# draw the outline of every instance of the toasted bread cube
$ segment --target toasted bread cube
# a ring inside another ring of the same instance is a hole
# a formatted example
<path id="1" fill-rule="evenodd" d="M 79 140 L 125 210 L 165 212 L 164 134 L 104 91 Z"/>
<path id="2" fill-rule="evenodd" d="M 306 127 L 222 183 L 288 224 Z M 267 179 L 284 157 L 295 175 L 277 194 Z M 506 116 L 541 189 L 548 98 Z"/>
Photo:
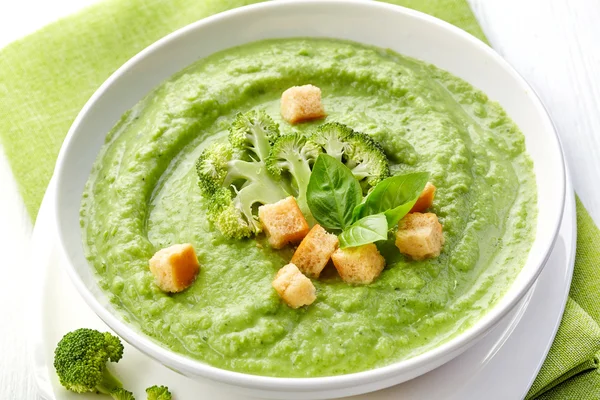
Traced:
<path id="1" fill-rule="evenodd" d="M 149 267 L 155 278 L 155 283 L 162 291 L 175 293 L 182 291 L 191 285 L 199 271 L 200 266 L 194 250 L 191 244 L 187 243 L 185 244 L 178 244 L 159 250 L 149 261 Z"/>
<path id="2" fill-rule="evenodd" d="M 284 91 L 281 97 L 281 116 L 287 121 L 292 124 L 308 120 L 321 118 L 325 116 L 324 108 L 321 102 L 321 89 L 315 86 L 309 84 L 302 86 L 295 86 Z"/>
<path id="3" fill-rule="evenodd" d="M 429 258 L 434 258 L 439 256 L 444 242 L 444 237 L 442 231 L 442 226 L 439 222 L 435 213 L 409 213 L 399 223 L 399 228 L 396 234 L 396 245 L 402 253 L 416 260 L 421 260 Z"/>
<path id="4" fill-rule="evenodd" d="M 375 244 L 371 243 L 360 246 L 341 249 L 337 249 L 333 254 L 332 259 L 335 267 L 344 282 L 357 284 L 366 284 L 370 283 L 380 275 L 385 265 L 385 259 L 379 252 Z"/>
<path id="5" fill-rule="evenodd" d="M 309 226 L 300 209 L 294 197 L 290 196 L 275 203 L 261 206 L 258 209 L 258 213 L 259 219 L 265 231 L 269 237 L 269 242 L 272 247 L 276 249 L 280 249 L 289 243 L 298 243 L 306 236 L 309 231 Z"/>
<path id="6" fill-rule="evenodd" d="M 428 182 L 414 205 L 409 212 L 411 213 L 418 212 L 422 212 L 426 210 L 432 206 L 433 200 L 435 195 L 436 187 L 432 183 Z"/>
<path id="7" fill-rule="evenodd" d="M 293 308 L 298 308 L 302 306 L 312 304 L 316 298 L 316 290 L 311 280 L 302 274 L 295 264 L 290 263 L 280 269 L 272 283 L 272 285 L 286 304 Z"/>
<path id="8" fill-rule="evenodd" d="M 337 236 L 329 233 L 317 223 L 310 231 L 302 241 L 296 250 L 290 262 L 294 264 L 306 275 L 314 278 L 318 278 L 321 272 L 327 264 L 333 253 L 338 247 L 339 242 Z"/>

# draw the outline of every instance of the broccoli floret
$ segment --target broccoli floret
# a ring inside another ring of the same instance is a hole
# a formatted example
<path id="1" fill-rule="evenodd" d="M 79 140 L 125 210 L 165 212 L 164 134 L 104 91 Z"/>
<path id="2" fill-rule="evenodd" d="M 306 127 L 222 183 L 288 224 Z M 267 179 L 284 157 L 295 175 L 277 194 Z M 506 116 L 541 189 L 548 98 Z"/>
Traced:
<path id="1" fill-rule="evenodd" d="M 362 184 L 365 182 L 372 187 L 390 175 L 389 162 L 382 147 L 368 135 L 360 132 L 355 132 L 351 139 L 349 149 L 345 163 L 352 171 L 354 175 Z"/>
<path id="2" fill-rule="evenodd" d="M 244 114 L 238 114 L 230 130 L 229 143 L 214 144 L 203 151 L 196 164 L 200 188 L 208 204 L 208 219 L 227 237 L 241 239 L 261 232 L 261 227 L 257 219 L 257 205 L 275 203 L 289 195 L 278 180 L 267 173 L 265 162 L 271 149 L 271 145 L 279 136 L 277 124 L 263 111 L 251 111 Z"/>
<path id="3" fill-rule="evenodd" d="M 147 400 L 170 400 L 172 399 L 172 395 L 166 386 L 153 386 L 146 389 L 147 396 Z"/>
<path id="4" fill-rule="evenodd" d="M 389 163 L 385 154 L 381 146 L 368 135 L 353 130 L 345 125 L 335 122 L 322 124 L 313 135 L 309 138 L 309 142 L 315 143 L 318 146 L 326 153 L 349 167 L 365 191 L 370 187 L 374 186 L 380 181 L 389 176 Z"/>
<path id="5" fill-rule="evenodd" d="M 69 390 L 79 393 L 92 392 L 98 392 L 110 395 L 116 400 L 133 399 L 133 397 L 121 397 L 127 392 L 122 389 L 122 384 L 107 368 L 107 361 L 118 362 L 122 357 L 124 348 L 119 338 L 107 332 L 101 332 L 91 329 L 81 328 L 65 335 L 60 341 L 55 349 L 54 366 L 62 386 Z"/>
<path id="6" fill-rule="evenodd" d="M 118 388 L 111 392 L 112 397 L 116 400 L 135 400 L 134 394 L 122 388 Z"/>
<path id="7" fill-rule="evenodd" d="M 203 193 L 212 194 L 222 188 L 228 172 L 228 161 L 232 158 L 233 150 L 229 143 L 216 143 L 211 146 L 201 154 L 196 163 L 197 174 L 200 176 L 199 185 Z"/>
<path id="8" fill-rule="evenodd" d="M 271 146 L 279 136 L 279 126 L 263 111 L 258 111 L 252 110 L 243 114 L 239 112 L 230 129 L 229 140 L 234 149 L 244 152 L 252 160 L 265 162 L 271 150 Z"/>
<path id="9" fill-rule="evenodd" d="M 345 125 L 335 122 L 331 122 L 319 126 L 314 134 L 310 138 L 310 140 L 322 148 L 324 152 L 342 162 L 343 155 L 347 153 L 350 140 L 354 134 L 353 130 Z"/>
<path id="10" fill-rule="evenodd" d="M 217 228 L 224 235 L 231 238 L 240 239 L 253 236 L 261 231 L 261 226 L 257 219 L 252 214 L 249 218 L 243 213 L 240 201 L 237 197 L 233 197 L 232 191 L 227 188 L 222 188 L 212 195 L 209 200 L 207 217 Z"/>
<path id="11" fill-rule="evenodd" d="M 280 177 L 287 174 L 291 175 L 291 192 L 295 197 L 303 214 L 309 218 L 311 214 L 307 204 L 306 195 L 306 190 L 310 178 L 312 166 L 320 153 L 322 152 L 320 147 L 314 143 L 307 141 L 306 137 L 299 134 L 290 134 L 279 137 L 274 144 L 266 164 L 269 171 L 273 176 Z"/>

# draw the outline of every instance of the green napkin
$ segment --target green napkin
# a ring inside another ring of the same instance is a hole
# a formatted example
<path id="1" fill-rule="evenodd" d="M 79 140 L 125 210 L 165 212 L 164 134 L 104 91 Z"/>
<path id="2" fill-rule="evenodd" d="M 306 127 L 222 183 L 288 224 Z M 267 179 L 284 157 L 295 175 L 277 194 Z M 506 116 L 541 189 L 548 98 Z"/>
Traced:
<path id="1" fill-rule="evenodd" d="M 600 291 L 600 278 L 597 273 L 600 262 L 600 231 L 596 226 L 581 202 L 577 198 L 577 236 L 575 268 L 569 297 L 557 335 L 543 366 L 528 394 L 526 399 L 535 398 L 542 400 L 566 399 L 581 400 L 600 400 L 600 376 L 598 368 L 600 353 L 600 301 L 597 296 Z"/>
<path id="2" fill-rule="evenodd" d="M 259 1 L 253 0 L 107 0 L 48 26 L 28 37 L 13 43 L 0 51 L 0 137 L 30 215 L 35 218 L 45 190 L 53 171 L 53 167 L 61 144 L 68 129 L 76 115 L 90 96 L 108 76 L 128 59 L 159 38 L 187 24 L 218 12 Z M 594 245 L 600 242 L 600 234 L 582 205 L 577 203 L 578 235 L 576 270 L 571 295 L 555 342 L 545 363 L 528 396 L 532 398 L 541 394 L 540 399 L 600 399 L 600 375 L 596 374 L 597 355 L 600 350 L 600 302 L 596 301 L 600 279 L 593 271 L 600 258 L 600 252 Z M 485 40 L 482 32 L 465 0 L 395 0 L 390 2 L 423 11 L 452 23 Z"/>

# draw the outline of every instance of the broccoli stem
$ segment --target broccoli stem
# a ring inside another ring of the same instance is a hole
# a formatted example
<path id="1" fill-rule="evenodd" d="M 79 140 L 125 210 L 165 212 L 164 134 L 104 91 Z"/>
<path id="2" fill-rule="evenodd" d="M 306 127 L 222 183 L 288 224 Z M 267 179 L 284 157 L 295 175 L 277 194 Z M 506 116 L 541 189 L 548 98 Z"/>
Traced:
<path id="1" fill-rule="evenodd" d="M 272 204 L 288 196 L 281 188 L 281 187 L 270 181 L 253 181 L 243 186 L 238 192 L 236 198 L 236 202 L 249 221 L 253 219 L 253 205 L 257 203 L 264 204 Z"/>
<path id="2" fill-rule="evenodd" d="M 281 187 L 279 183 L 267 176 L 265 164 L 257 162 L 249 162 L 241 160 L 233 160 L 228 163 L 228 173 L 224 184 L 229 185 L 237 179 L 243 179 L 246 181 L 242 186 L 238 193 L 249 187 L 257 189 L 252 191 L 255 197 L 253 198 L 248 197 L 246 200 L 251 202 L 250 206 L 255 203 L 270 204 L 288 196 L 288 193 Z M 252 190 L 245 190 L 246 193 Z"/>
<path id="3" fill-rule="evenodd" d="M 254 182 L 264 179 L 263 172 L 266 168 L 262 162 L 252 162 L 236 159 L 228 162 L 227 167 L 227 175 L 223 184 L 225 186 L 229 186 L 234 180 L 241 179 Z"/>
<path id="4" fill-rule="evenodd" d="M 106 367 L 103 372 L 102 381 L 98 384 L 97 384 L 96 388 L 100 393 L 107 394 L 111 394 L 114 390 L 123 386 L 120 380 L 115 377 Z"/>
<path id="5" fill-rule="evenodd" d="M 310 226 L 314 225 L 315 222 L 308 206 L 307 201 L 306 192 L 311 173 L 308 160 L 298 157 L 299 158 L 292 157 L 288 160 L 290 164 L 290 172 L 296 182 L 298 193 L 296 199 L 301 210 Z"/>
<path id="6" fill-rule="evenodd" d="M 275 181 L 266 175 L 266 168 L 263 162 L 249 162 L 241 160 L 233 160 L 228 163 L 228 173 L 225 183 L 230 184 L 237 179 L 246 179 L 241 188 L 237 189 L 237 193 L 235 201 L 236 205 L 245 216 L 248 222 L 254 223 L 255 218 L 253 212 L 253 207 L 255 203 L 264 204 L 272 204 L 288 196 L 288 193 Z"/>
<path id="7" fill-rule="evenodd" d="M 253 143 L 256 149 L 258 154 L 257 154 L 261 161 L 265 161 L 269 155 L 271 147 L 267 133 L 261 126 L 254 125 L 253 129 L 256 134 L 256 139 L 255 143 Z"/>
<path id="8" fill-rule="evenodd" d="M 355 166 L 350 168 L 353 174 L 359 181 L 363 179 L 371 176 L 367 166 L 363 163 L 364 164 L 359 164 Z"/>

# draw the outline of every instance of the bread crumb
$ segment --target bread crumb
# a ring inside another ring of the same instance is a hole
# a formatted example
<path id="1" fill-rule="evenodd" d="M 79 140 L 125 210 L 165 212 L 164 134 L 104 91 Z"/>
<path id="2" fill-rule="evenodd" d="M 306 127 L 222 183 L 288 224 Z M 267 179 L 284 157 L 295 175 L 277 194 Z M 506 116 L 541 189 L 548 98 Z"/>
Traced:
<path id="1" fill-rule="evenodd" d="M 429 258 L 434 258 L 439 256 L 444 242 L 444 238 L 441 226 L 435 213 L 422 213 L 414 212 L 406 215 L 399 223 L 395 243 L 401 253 L 411 257 L 416 260 L 421 260 Z"/>
<path id="2" fill-rule="evenodd" d="M 422 212 L 426 210 L 432 206 L 436 190 L 436 187 L 430 182 L 428 182 L 414 205 L 409 212 L 410 213 L 418 212 Z"/>
<path id="3" fill-rule="evenodd" d="M 268 236 L 269 243 L 274 249 L 279 249 L 290 243 L 298 243 L 306 236 L 309 231 L 309 226 L 300 209 L 294 197 L 290 196 L 275 203 L 259 206 L 258 211 L 259 220 Z"/>
<path id="4" fill-rule="evenodd" d="M 363 284 L 367 284 L 373 282 L 380 274 L 384 268 L 385 264 L 385 259 L 379 252 L 375 244 L 370 243 L 361 246 L 342 249 L 338 249 L 333 253 L 332 258 L 334 265 L 340 276 L 346 283 Z"/>
<path id="5" fill-rule="evenodd" d="M 326 115 L 321 100 L 321 89 L 315 86 L 309 84 L 307 85 L 291 87 L 282 93 L 281 100 L 281 114 L 284 120 L 292 124 L 304 121 L 315 119 L 322 118 Z"/>
<path id="6" fill-rule="evenodd" d="M 167 248 L 162 249 L 155 253 L 153 257 L 149 260 L 149 266 L 150 270 L 154 276 L 156 285 L 163 291 L 173 293 L 182 291 L 191 285 L 199 271 L 200 266 L 193 247 L 188 243 L 183 244 L 176 244 Z"/>
<path id="7" fill-rule="evenodd" d="M 317 278 L 330 259 L 334 251 L 338 248 L 339 242 L 337 236 L 328 232 L 317 223 L 310 231 L 302 241 L 295 252 L 290 262 L 295 264 L 303 273 L 310 277 Z"/>
<path id="8" fill-rule="evenodd" d="M 290 263 L 280 269 L 272 283 L 272 285 L 284 302 L 295 309 L 305 305 L 310 305 L 316 300 L 316 290 L 311 280 L 302 274 L 295 264 Z"/>

